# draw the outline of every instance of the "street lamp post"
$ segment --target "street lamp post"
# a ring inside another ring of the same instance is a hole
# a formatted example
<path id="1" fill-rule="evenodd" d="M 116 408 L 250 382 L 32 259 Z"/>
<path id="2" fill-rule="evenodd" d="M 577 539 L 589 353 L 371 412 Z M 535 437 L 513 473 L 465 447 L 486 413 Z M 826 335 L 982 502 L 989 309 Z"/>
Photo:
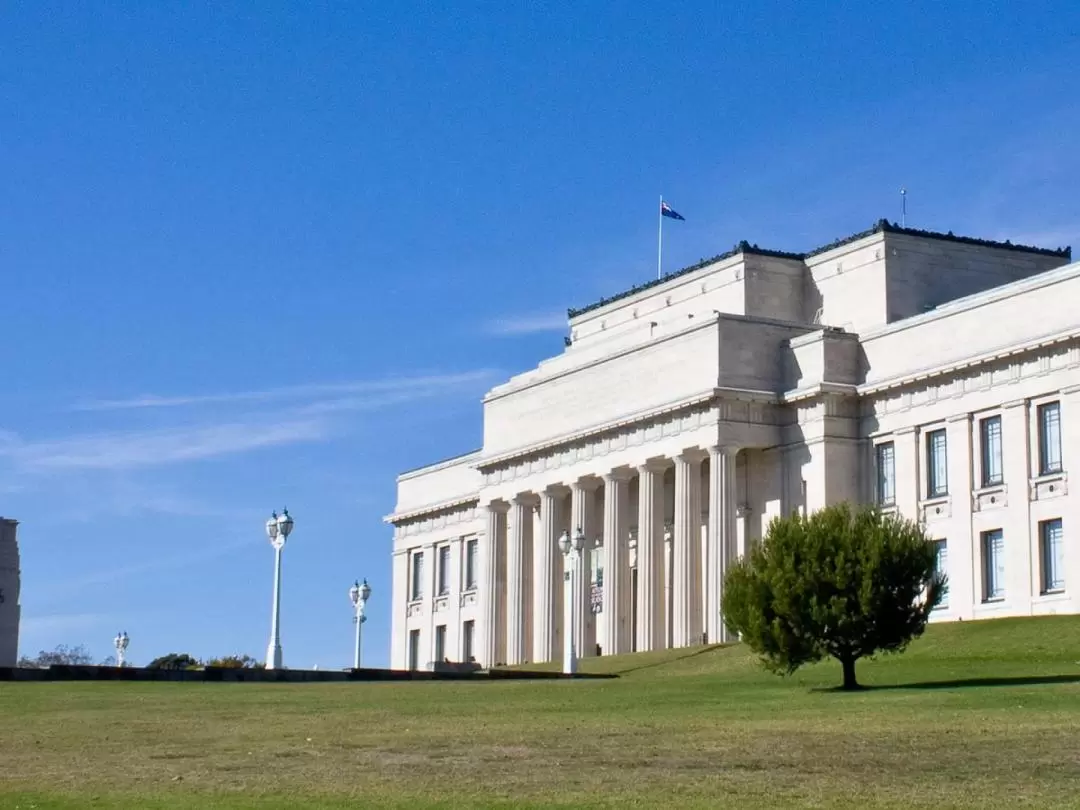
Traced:
<path id="1" fill-rule="evenodd" d="M 356 625 L 355 632 L 354 659 L 353 669 L 359 669 L 361 665 L 361 627 L 366 620 L 365 607 L 372 592 L 365 578 L 362 583 L 356 581 L 349 591 L 349 596 L 355 612 L 354 619 Z"/>
<path id="2" fill-rule="evenodd" d="M 125 663 L 124 657 L 129 644 L 129 637 L 125 630 L 116 636 L 113 643 L 116 650 L 117 667 L 124 667 Z"/>
<path id="3" fill-rule="evenodd" d="M 282 650 L 279 633 L 281 569 L 282 551 L 294 525 L 294 521 L 285 509 L 280 517 L 275 511 L 266 523 L 266 530 L 271 544 L 275 550 L 275 563 L 271 633 L 266 659 L 266 669 L 279 669 L 282 665 Z"/>
<path id="4" fill-rule="evenodd" d="M 564 639 L 563 674 L 574 675 L 577 670 L 577 645 L 579 641 L 576 637 L 577 612 L 581 610 L 579 589 L 581 578 L 582 557 L 586 539 L 580 526 L 571 541 L 569 532 L 564 532 L 559 541 L 566 563 L 566 572 L 564 576 L 564 587 L 568 594 L 569 609 L 564 612 Z"/>

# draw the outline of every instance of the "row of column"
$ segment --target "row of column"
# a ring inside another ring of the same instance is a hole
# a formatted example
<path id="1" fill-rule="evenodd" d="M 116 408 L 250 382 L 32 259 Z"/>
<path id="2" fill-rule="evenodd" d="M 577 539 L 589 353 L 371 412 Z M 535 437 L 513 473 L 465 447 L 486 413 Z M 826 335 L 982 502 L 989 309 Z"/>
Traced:
<path id="1" fill-rule="evenodd" d="M 719 614 L 723 576 L 736 550 L 736 448 L 718 446 L 707 449 L 691 448 L 673 459 L 653 459 L 635 468 L 624 467 L 549 486 L 539 493 L 525 492 L 508 501 L 496 500 L 487 504 L 485 556 L 483 660 L 485 664 L 539 662 L 559 659 L 568 598 L 578 598 L 574 631 L 580 654 L 590 655 L 598 642 L 606 655 L 664 648 L 667 624 L 665 592 L 664 474 L 675 464 L 675 503 L 672 549 L 671 646 L 680 647 L 729 640 Z M 581 528 L 590 542 L 599 534 L 603 539 L 603 638 L 597 639 L 586 566 L 575 594 L 564 592 L 565 572 L 558 541 L 564 532 L 574 533 Z M 629 553 L 631 517 L 630 483 L 636 472 L 638 479 L 637 528 L 637 589 L 633 593 Z M 707 536 L 704 570 L 700 550 L 702 523 L 702 465 L 709 459 Z M 603 485 L 602 514 L 593 514 L 596 504 L 595 491 Z M 636 639 L 632 638 L 632 611 L 637 613 Z"/>

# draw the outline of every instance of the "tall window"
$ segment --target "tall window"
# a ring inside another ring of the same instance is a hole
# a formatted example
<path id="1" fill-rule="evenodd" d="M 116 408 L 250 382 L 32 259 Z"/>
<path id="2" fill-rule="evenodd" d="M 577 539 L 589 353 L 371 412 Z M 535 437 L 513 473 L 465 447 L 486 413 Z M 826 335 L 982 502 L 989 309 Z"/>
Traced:
<path id="1" fill-rule="evenodd" d="M 1065 565 L 1064 556 L 1063 527 L 1061 518 L 1040 522 L 1040 542 L 1042 577 L 1042 593 L 1048 593 L 1059 592 L 1065 589 L 1064 569 Z"/>
<path id="2" fill-rule="evenodd" d="M 414 552 L 412 556 L 411 587 L 411 600 L 417 600 L 423 598 L 423 572 L 424 568 L 423 561 L 423 552 Z"/>
<path id="3" fill-rule="evenodd" d="M 462 631 L 462 660 L 467 663 L 472 661 L 474 657 L 475 622 L 471 620 L 463 622 Z"/>
<path id="4" fill-rule="evenodd" d="M 945 497 L 948 493 L 946 429 L 938 429 L 927 433 L 926 441 L 927 451 L 927 497 Z"/>
<path id="5" fill-rule="evenodd" d="M 1005 594 L 1004 543 L 1003 533 L 1000 529 L 982 533 L 983 577 L 984 582 L 983 601 L 993 601 L 1003 599 Z"/>
<path id="6" fill-rule="evenodd" d="M 1002 446 L 1002 425 L 1000 416 L 994 416 L 980 420 L 981 465 L 982 469 L 981 481 L 983 488 L 1003 484 Z"/>
<path id="7" fill-rule="evenodd" d="M 934 541 L 936 552 L 935 571 L 948 576 L 948 559 L 947 540 L 942 539 Z M 948 608 L 948 587 L 946 584 L 945 594 L 938 606 L 940 608 Z"/>
<path id="8" fill-rule="evenodd" d="M 1062 471 L 1062 459 L 1060 405 L 1057 401 L 1039 406 L 1037 411 L 1039 424 L 1039 466 L 1041 476 Z"/>
<path id="9" fill-rule="evenodd" d="M 895 502 L 895 454 L 893 441 L 876 445 L 876 464 L 877 484 L 876 499 L 878 504 L 882 506 L 892 506 Z"/>
<path id="10" fill-rule="evenodd" d="M 446 625 L 438 625 L 435 629 L 435 652 L 434 659 L 436 663 L 442 663 L 446 658 Z"/>
<path id="11" fill-rule="evenodd" d="M 409 636 L 408 657 L 408 670 L 416 670 L 419 668 L 420 652 L 420 629 L 410 630 Z"/>
<path id="12" fill-rule="evenodd" d="M 439 548 L 438 557 L 437 584 L 437 591 L 438 595 L 443 596 L 449 594 L 450 545 L 445 545 Z"/>
<path id="13" fill-rule="evenodd" d="M 465 573 L 465 579 L 464 590 L 473 590 L 477 588 L 478 572 L 478 539 L 474 538 L 467 541 L 466 546 Z"/>

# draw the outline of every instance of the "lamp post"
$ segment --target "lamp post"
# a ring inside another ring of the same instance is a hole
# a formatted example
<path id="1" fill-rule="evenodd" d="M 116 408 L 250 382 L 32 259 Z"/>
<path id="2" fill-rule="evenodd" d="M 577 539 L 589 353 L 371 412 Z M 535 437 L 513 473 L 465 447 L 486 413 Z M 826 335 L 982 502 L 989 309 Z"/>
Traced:
<path id="1" fill-rule="evenodd" d="M 129 637 L 125 630 L 116 636 L 113 641 L 116 652 L 117 667 L 124 667 L 125 663 L 124 656 L 129 643 Z"/>
<path id="2" fill-rule="evenodd" d="M 564 587 L 568 593 L 569 601 L 569 608 L 564 614 L 564 639 L 563 674 L 573 675 L 577 670 L 577 644 L 576 633 L 577 613 L 581 608 L 578 590 L 581 578 L 582 555 L 586 539 L 580 526 L 571 541 L 568 531 L 560 537 L 559 544 L 565 558 L 566 572 L 564 576 Z"/>
<path id="3" fill-rule="evenodd" d="M 349 591 L 349 596 L 355 612 L 354 619 L 356 625 L 355 632 L 354 659 L 353 669 L 359 669 L 361 665 L 361 626 L 366 620 L 365 610 L 367 601 L 371 594 L 371 589 L 365 578 L 362 583 L 356 581 Z"/>
<path id="4" fill-rule="evenodd" d="M 279 632 L 281 568 L 282 551 L 294 525 L 294 521 L 289 515 L 286 508 L 280 517 L 275 511 L 266 523 L 266 530 L 271 544 L 275 550 L 275 562 L 271 635 L 266 658 L 266 669 L 277 669 L 282 667 L 282 651 Z"/>

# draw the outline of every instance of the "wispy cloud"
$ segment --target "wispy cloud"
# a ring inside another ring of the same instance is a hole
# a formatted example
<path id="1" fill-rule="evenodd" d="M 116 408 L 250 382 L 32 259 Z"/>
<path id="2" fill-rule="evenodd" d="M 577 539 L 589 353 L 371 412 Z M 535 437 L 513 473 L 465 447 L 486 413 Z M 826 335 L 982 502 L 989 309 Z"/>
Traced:
<path id="1" fill-rule="evenodd" d="M 568 321 L 565 314 L 553 313 L 514 315 L 500 318 L 490 321 L 486 326 L 486 331 L 490 334 L 502 336 L 513 336 L 538 333 L 563 331 L 567 329 Z"/>
<path id="2" fill-rule="evenodd" d="M 88 613 L 77 613 L 73 614 L 55 614 L 38 616 L 32 615 L 23 617 L 20 622 L 20 630 L 23 635 L 39 635 L 60 634 L 83 630 L 100 626 L 110 620 L 110 616 L 104 614 Z"/>
<path id="3" fill-rule="evenodd" d="M 491 379 L 497 373 L 491 369 L 479 369 L 458 373 L 415 375 L 333 383 L 306 384 L 249 391 L 186 395 L 165 395 L 148 394 L 122 399 L 99 399 L 80 402 L 73 406 L 75 410 L 116 410 L 230 404 L 257 404 L 350 395 L 420 395 L 450 387 L 478 383 Z"/>
<path id="4" fill-rule="evenodd" d="M 162 465 L 240 453 L 268 447 L 324 439 L 328 432 L 327 423 L 317 419 L 296 419 L 277 423 L 250 423 L 242 422 L 161 430 L 78 435 L 57 440 L 35 441 L 9 440 L 0 447 L 0 456 L 6 456 L 21 468 L 37 471 L 82 469 L 115 470 Z"/>

